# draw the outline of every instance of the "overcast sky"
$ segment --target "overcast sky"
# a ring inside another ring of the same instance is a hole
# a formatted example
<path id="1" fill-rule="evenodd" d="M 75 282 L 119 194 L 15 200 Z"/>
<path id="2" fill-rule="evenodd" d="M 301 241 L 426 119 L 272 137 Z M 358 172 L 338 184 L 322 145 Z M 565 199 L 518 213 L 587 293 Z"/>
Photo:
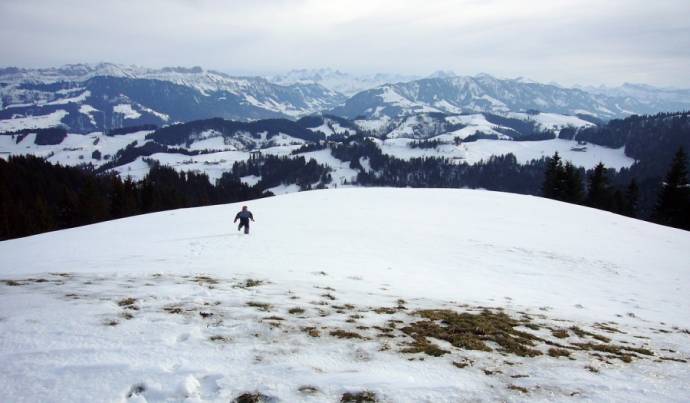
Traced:
<path id="1" fill-rule="evenodd" d="M 0 0 L 0 66 L 45 67 L 70 63 L 107 61 L 151 67 L 196 65 L 237 74 L 266 74 L 297 68 L 330 67 L 353 73 L 393 72 L 405 74 L 426 75 L 441 69 L 463 74 L 487 73 L 501 77 L 526 77 L 545 82 L 619 85 L 624 81 L 690 87 L 690 0 L 252 0 Z"/>

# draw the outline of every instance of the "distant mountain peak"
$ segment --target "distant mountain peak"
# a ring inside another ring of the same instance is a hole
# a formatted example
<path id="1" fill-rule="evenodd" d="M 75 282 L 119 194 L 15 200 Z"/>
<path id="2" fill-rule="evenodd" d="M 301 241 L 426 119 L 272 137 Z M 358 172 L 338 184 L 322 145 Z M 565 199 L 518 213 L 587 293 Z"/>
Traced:
<path id="1" fill-rule="evenodd" d="M 438 70 L 427 77 L 429 78 L 447 78 L 456 77 L 457 75 L 454 71 L 450 70 Z"/>

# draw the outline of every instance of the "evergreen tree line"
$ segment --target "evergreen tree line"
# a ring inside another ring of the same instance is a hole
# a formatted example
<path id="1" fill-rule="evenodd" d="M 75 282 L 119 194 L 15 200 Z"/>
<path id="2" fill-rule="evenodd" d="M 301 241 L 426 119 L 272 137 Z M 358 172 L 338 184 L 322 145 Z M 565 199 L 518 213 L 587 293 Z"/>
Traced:
<path id="1" fill-rule="evenodd" d="M 313 159 L 306 160 L 304 156 L 294 157 L 280 157 L 269 155 L 258 159 L 234 162 L 231 175 L 238 180 L 242 177 L 252 175 L 261 177 L 256 186 L 262 189 L 267 189 L 281 185 L 297 184 L 301 190 L 309 190 L 315 188 L 322 188 L 332 180 L 329 167 L 318 163 Z"/>
<path id="2" fill-rule="evenodd" d="M 56 230 L 139 214 L 171 209 L 242 201 L 271 195 L 256 187 L 251 187 L 242 183 L 233 175 L 226 173 L 212 186 L 206 174 L 192 173 L 179 173 L 168 167 L 153 165 L 148 175 L 141 181 L 135 182 L 130 179 L 123 180 L 114 175 L 101 175 L 79 168 L 54 165 L 40 158 L 29 156 L 14 156 L 5 161 L 0 159 L 0 240 L 26 236 L 42 232 Z"/>
<path id="3" fill-rule="evenodd" d="M 640 184 L 634 176 L 630 177 L 630 170 L 618 172 L 612 169 L 606 169 L 603 163 L 599 163 L 595 168 L 585 173 L 583 169 L 576 169 L 570 162 L 563 163 L 557 152 L 547 160 L 542 189 L 543 196 L 554 199 L 583 205 L 643 219 L 674 227 L 690 230 L 690 185 L 688 181 L 688 160 L 683 148 L 679 148 L 671 161 L 667 172 L 664 178 L 647 178 Z M 629 177 L 628 182 L 624 185 L 622 181 Z"/>
<path id="4" fill-rule="evenodd" d="M 664 176 L 668 168 L 669 161 L 671 161 L 680 146 L 685 150 L 690 150 L 690 112 L 681 112 L 677 113 L 661 113 L 650 116 L 641 116 L 635 115 L 622 119 L 611 120 L 605 125 L 586 128 L 577 131 L 562 129 L 559 138 L 572 138 L 579 141 L 583 141 L 614 148 L 625 147 L 624 151 L 627 156 L 636 160 L 635 164 L 630 168 L 634 177 L 641 181 L 651 177 L 660 178 Z"/>
<path id="5" fill-rule="evenodd" d="M 361 171 L 356 178 L 357 184 L 368 186 L 466 188 L 477 188 L 535 195 L 540 194 L 540 184 L 542 180 L 545 164 L 545 160 L 537 160 L 521 165 L 513 154 L 495 156 L 474 165 L 438 157 L 416 158 L 404 160 L 384 154 L 373 141 L 363 138 L 354 138 L 348 142 L 331 147 L 333 156 L 343 161 L 350 161 L 350 167 Z M 371 170 L 367 172 L 361 165 L 362 159 L 366 159 Z"/>
<path id="6" fill-rule="evenodd" d="M 589 170 L 579 168 L 568 162 L 563 162 L 557 153 L 551 158 L 534 160 L 522 165 L 512 154 L 492 157 L 473 165 L 440 158 L 417 158 L 403 160 L 384 154 L 373 141 L 363 138 L 354 138 L 347 142 L 331 147 L 333 155 L 340 160 L 350 161 L 350 168 L 361 170 L 355 183 L 366 186 L 478 188 L 516 193 L 538 195 L 571 203 L 579 204 L 680 228 L 690 229 L 690 186 L 688 182 L 688 161 L 682 147 L 675 155 L 664 162 L 667 168 L 666 176 L 657 176 L 647 173 L 637 164 L 619 171 L 606 167 L 601 163 Z M 367 159 L 372 170 L 366 172 L 360 162 L 363 158 Z"/>

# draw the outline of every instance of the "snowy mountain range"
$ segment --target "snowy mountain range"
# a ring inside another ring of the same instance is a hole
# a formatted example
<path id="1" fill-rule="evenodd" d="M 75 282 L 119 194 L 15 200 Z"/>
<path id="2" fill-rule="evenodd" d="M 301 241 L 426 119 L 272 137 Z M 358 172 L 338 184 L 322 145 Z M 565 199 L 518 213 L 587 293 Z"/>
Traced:
<path id="1" fill-rule="evenodd" d="M 650 110 L 659 111 L 679 111 L 688 110 L 690 97 L 690 89 L 660 88 L 644 84 L 638 84 L 626 83 L 618 87 L 594 86 L 583 86 L 577 87 L 590 93 L 604 95 L 610 97 L 626 97 L 634 99 L 642 104 L 647 106 Z"/>
<path id="2" fill-rule="evenodd" d="M 332 69 L 325 68 L 323 69 L 302 69 L 292 70 L 286 73 L 266 77 L 269 81 L 283 85 L 289 85 L 301 83 L 315 83 L 348 96 L 352 96 L 359 92 L 374 88 L 384 84 L 412 81 L 421 77 L 409 75 L 379 73 L 359 75 L 347 73 Z"/>
<path id="3" fill-rule="evenodd" d="M 476 76 L 453 76 L 447 73 L 432 77 L 403 83 L 387 84 L 361 92 L 351 97 L 342 106 L 332 109 L 330 113 L 351 118 L 377 118 L 382 116 L 395 117 L 422 112 L 466 113 L 479 112 L 505 113 L 514 112 L 538 111 L 570 115 L 587 116 L 606 120 L 630 115 L 683 110 L 690 108 L 690 95 L 686 92 L 680 91 L 676 92 L 673 101 L 650 101 L 649 94 L 661 93 L 663 90 L 648 90 L 638 99 L 639 92 L 596 93 L 548 84 L 543 84 L 521 79 L 500 79 L 484 74 Z"/>
<path id="4" fill-rule="evenodd" d="M 252 120 L 268 118 L 297 117 L 330 108 L 344 101 L 344 96 L 317 84 L 278 85 L 259 77 L 232 77 L 223 73 L 204 70 L 198 67 L 152 69 L 103 63 L 95 65 L 70 65 L 59 68 L 34 70 L 10 68 L 0 69 L 0 120 L 27 119 L 15 122 L 20 126 L 33 120 L 36 129 L 50 123 L 39 117 L 59 113 L 58 121 L 76 132 L 87 132 L 95 130 L 109 130 L 125 126 L 148 124 L 162 125 L 212 117 L 220 117 L 237 120 Z"/>
<path id="5" fill-rule="evenodd" d="M 293 119 L 320 112 L 351 119 L 372 121 L 363 125 L 378 126 L 382 120 L 426 113 L 467 114 L 487 112 L 496 115 L 539 112 L 576 116 L 596 123 L 629 115 L 690 109 L 690 90 L 670 90 L 638 85 L 626 85 L 617 89 L 603 88 L 569 88 L 522 79 L 500 79 L 484 74 L 476 76 L 459 76 L 449 71 L 439 71 L 422 80 L 407 76 L 381 74 L 357 76 L 330 69 L 310 70 L 297 70 L 270 78 L 233 76 L 200 68 L 169 67 L 158 69 L 102 63 L 68 65 L 57 68 L 35 69 L 0 68 L 0 131 L 66 126 L 71 132 L 84 133 L 148 124 L 160 126 L 216 117 L 241 121 L 280 118 Z"/>

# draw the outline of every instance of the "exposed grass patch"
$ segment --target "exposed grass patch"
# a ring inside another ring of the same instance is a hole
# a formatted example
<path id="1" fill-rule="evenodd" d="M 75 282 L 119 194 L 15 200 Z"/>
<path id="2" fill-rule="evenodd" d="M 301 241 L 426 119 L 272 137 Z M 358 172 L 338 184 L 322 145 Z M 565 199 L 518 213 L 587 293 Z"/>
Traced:
<path id="1" fill-rule="evenodd" d="M 296 307 L 288 309 L 288 313 L 290 314 L 297 315 L 302 314 L 306 311 L 302 308 Z"/>
<path id="2" fill-rule="evenodd" d="M 328 332 L 330 335 L 338 338 L 345 339 L 363 339 L 364 337 L 357 333 L 340 329 L 339 329 Z"/>
<path id="3" fill-rule="evenodd" d="M 374 393 L 369 391 L 362 391 L 360 392 L 347 392 L 342 395 L 340 401 L 342 403 L 375 403 L 379 401 Z"/>
<path id="4" fill-rule="evenodd" d="M 207 284 L 210 285 L 215 285 L 219 283 L 219 280 L 213 278 L 209 276 L 203 275 L 198 275 L 193 278 L 192 281 L 195 282 L 199 283 L 199 285 Z"/>
<path id="5" fill-rule="evenodd" d="M 599 369 L 596 368 L 592 366 L 588 365 L 584 368 L 591 372 L 595 373 L 599 373 L 600 372 Z"/>
<path id="6" fill-rule="evenodd" d="M 683 363 L 687 363 L 687 360 L 683 359 L 676 358 L 672 357 L 659 357 L 660 360 L 667 361 L 671 361 Z"/>
<path id="7" fill-rule="evenodd" d="M 486 309 L 478 313 L 459 313 L 449 310 L 425 310 L 416 312 L 416 314 L 428 320 L 415 322 L 401 329 L 406 334 L 414 339 L 416 344 L 423 344 L 427 337 L 431 337 L 446 341 L 458 348 L 489 352 L 494 350 L 485 343 L 492 342 L 500 345 L 500 351 L 525 357 L 533 357 L 543 354 L 539 351 L 530 347 L 535 347 L 535 341 L 543 341 L 535 335 L 515 329 L 516 327 L 524 324 L 510 317 L 502 312 L 495 313 Z"/>
<path id="8" fill-rule="evenodd" d="M 336 297 L 329 293 L 324 293 L 326 294 L 322 294 L 321 297 L 331 300 L 331 301 L 336 300 Z"/>
<path id="9" fill-rule="evenodd" d="M 163 308 L 164 311 L 170 314 L 180 314 L 184 311 L 183 310 L 180 306 L 172 305 L 171 306 L 167 306 Z"/>
<path id="10" fill-rule="evenodd" d="M 244 289 L 256 287 L 263 285 L 265 282 L 261 280 L 251 279 L 247 279 L 239 284 L 234 286 L 234 288 L 242 288 Z"/>
<path id="11" fill-rule="evenodd" d="M 206 312 L 200 311 L 199 314 L 203 319 L 206 319 L 211 317 L 214 316 L 214 313 L 210 312 Z"/>
<path id="12" fill-rule="evenodd" d="M 550 348 L 548 351 L 548 355 L 552 357 L 568 357 L 571 355 L 570 351 L 564 349 L 554 348 Z"/>
<path id="13" fill-rule="evenodd" d="M 23 284 L 17 281 L 13 280 L 4 280 L 2 281 L 5 285 L 10 286 L 19 286 L 23 285 Z"/>
<path id="14" fill-rule="evenodd" d="M 245 304 L 248 306 L 253 307 L 265 312 L 270 311 L 271 307 L 271 305 L 267 303 L 258 302 L 254 301 L 250 301 Z"/>
<path id="15" fill-rule="evenodd" d="M 120 323 L 116 320 L 111 320 L 113 319 L 104 321 L 104 325 L 109 326 L 116 326 Z"/>
<path id="16" fill-rule="evenodd" d="M 624 334 L 626 333 L 614 327 L 609 324 L 603 323 L 595 323 L 594 326 L 595 328 L 611 333 L 617 333 Z"/>
<path id="17" fill-rule="evenodd" d="M 320 337 L 320 331 L 315 327 L 303 327 L 301 330 L 308 334 L 311 337 Z"/>
<path id="18" fill-rule="evenodd" d="M 627 363 L 631 363 L 633 358 L 641 358 L 633 353 L 635 353 L 647 356 L 654 356 L 653 352 L 647 349 L 609 344 L 581 343 L 572 343 L 576 346 L 583 350 L 595 351 L 609 354 L 608 358 L 616 358 Z"/>
<path id="19" fill-rule="evenodd" d="M 270 397 L 257 392 L 252 393 L 245 393 L 239 396 L 233 400 L 233 403 L 269 403 L 273 400 Z"/>
<path id="20" fill-rule="evenodd" d="M 269 316 L 262 319 L 267 320 L 283 321 L 285 320 L 284 318 L 277 316 Z"/>
<path id="21" fill-rule="evenodd" d="M 492 375 L 498 374 L 502 374 L 503 372 L 499 370 L 494 370 L 484 369 L 483 371 L 485 375 L 491 376 Z"/>
<path id="22" fill-rule="evenodd" d="M 423 353 L 431 356 L 438 357 L 449 353 L 449 351 L 443 349 L 434 344 L 429 342 L 425 337 L 417 337 L 411 342 L 406 344 L 409 346 L 401 350 L 402 353 Z"/>
<path id="23" fill-rule="evenodd" d="M 610 338 L 600 335 L 583 330 L 576 326 L 574 326 L 569 329 L 579 337 L 584 338 L 588 336 L 600 341 L 604 343 L 608 343 L 612 340 Z"/>
<path id="24" fill-rule="evenodd" d="M 125 309 L 137 310 L 140 308 L 136 306 L 137 299 L 130 297 L 127 298 L 121 299 L 122 300 L 118 301 L 118 306 L 119 306 Z"/>
<path id="25" fill-rule="evenodd" d="M 464 361 L 453 361 L 452 364 L 456 367 L 462 369 L 468 366 L 471 366 L 474 362 L 471 360 L 466 358 L 462 360 Z"/>
<path id="26" fill-rule="evenodd" d="M 210 341 L 218 343 L 226 343 L 230 341 L 230 338 L 226 336 L 218 335 L 213 335 L 209 337 L 209 339 Z"/>
<path id="27" fill-rule="evenodd" d="M 509 385 L 508 388 L 510 390 L 518 391 L 522 393 L 526 394 L 529 392 L 527 388 L 515 385 Z"/>
<path id="28" fill-rule="evenodd" d="M 565 338 L 569 337 L 569 334 L 567 330 L 563 329 L 556 329 L 551 332 L 554 337 L 562 339 Z"/>
<path id="29" fill-rule="evenodd" d="M 374 312 L 378 314 L 393 314 L 397 313 L 400 309 L 399 307 L 381 307 L 373 309 Z"/>
<path id="30" fill-rule="evenodd" d="M 315 394 L 319 392 L 319 389 L 314 386 L 308 385 L 302 385 L 304 386 L 300 386 L 298 389 L 299 392 L 305 394 Z"/>

